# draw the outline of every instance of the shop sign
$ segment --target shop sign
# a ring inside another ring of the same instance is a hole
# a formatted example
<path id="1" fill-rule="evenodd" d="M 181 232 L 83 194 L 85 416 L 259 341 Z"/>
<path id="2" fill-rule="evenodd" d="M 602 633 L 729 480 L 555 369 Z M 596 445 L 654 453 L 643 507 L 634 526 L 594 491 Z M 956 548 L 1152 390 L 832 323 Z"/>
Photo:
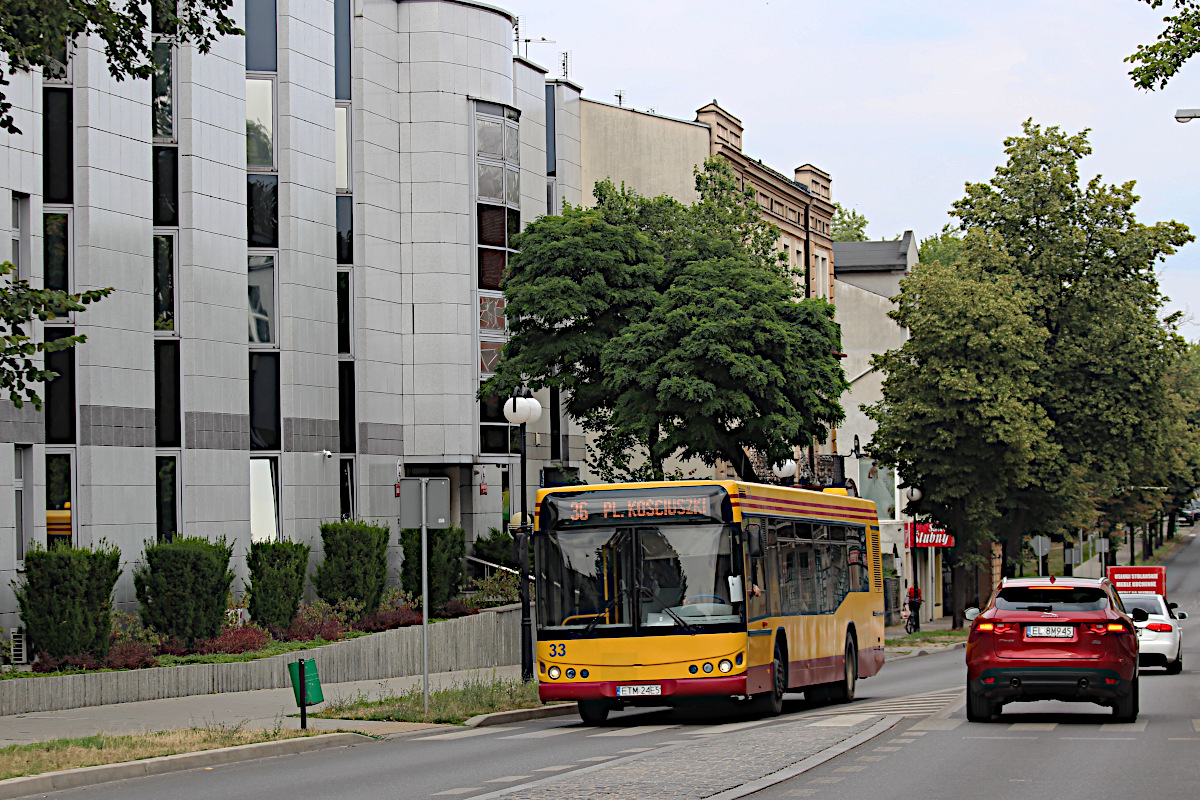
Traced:
<path id="1" fill-rule="evenodd" d="M 944 529 L 931 523 L 911 523 L 905 523 L 905 546 L 910 548 L 915 547 L 954 547 L 954 537 Z"/>

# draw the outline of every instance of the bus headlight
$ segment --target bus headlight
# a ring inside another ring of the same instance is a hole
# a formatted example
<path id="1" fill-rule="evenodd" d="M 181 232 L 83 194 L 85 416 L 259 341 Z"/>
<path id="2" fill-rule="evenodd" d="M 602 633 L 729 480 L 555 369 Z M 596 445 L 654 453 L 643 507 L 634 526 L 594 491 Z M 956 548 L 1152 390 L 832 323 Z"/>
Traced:
<path id="1" fill-rule="evenodd" d="M 705 662 L 702 668 L 705 673 L 711 673 L 713 670 L 713 665 L 709 662 Z"/>
<path id="2" fill-rule="evenodd" d="M 718 669 L 723 673 L 727 673 L 731 671 L 733 666 L 731 661 L 727 659 L 722 659 L 718 665 Z"/>
<path id="3" fill-rule="evenodd" d="M 556 680 L 561 676 L 561 669 L 556 665 L 549 667 L 548 671 L 548 675 L 551 679 Z"/>

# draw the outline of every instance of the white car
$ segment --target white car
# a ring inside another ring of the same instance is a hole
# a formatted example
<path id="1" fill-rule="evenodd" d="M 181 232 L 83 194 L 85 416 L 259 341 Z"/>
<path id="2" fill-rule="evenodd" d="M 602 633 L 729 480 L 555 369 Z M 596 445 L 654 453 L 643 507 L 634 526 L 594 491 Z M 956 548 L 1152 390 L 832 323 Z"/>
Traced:
<path id="1" fill-rule="evenodd" d="M 1135 623 L 1138 633 L 1140 665 L 1165 666 L 1169 675 L 1182 672 L 1182 633 L 1180 622 L 1188 617 L 1186 612 L 1175 612 L 1176 604 L 1167 602 L 1161 594 L 1121 594 L 1120 599 L 1129 614 L 1137 607 L 1148 613 L 1148 620 Z"/>

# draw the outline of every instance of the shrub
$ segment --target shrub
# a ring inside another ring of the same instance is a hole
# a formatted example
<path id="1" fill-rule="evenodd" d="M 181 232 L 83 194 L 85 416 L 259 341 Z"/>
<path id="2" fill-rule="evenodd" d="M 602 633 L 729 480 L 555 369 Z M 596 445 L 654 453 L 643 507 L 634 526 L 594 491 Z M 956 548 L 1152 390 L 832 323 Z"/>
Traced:
<path id="1" fill-rule="evenodd" d="M 353 600 L 365 611 L 372 612 L 378 608 L 386 580 L 387 570 L 387 549 L 390 539 L 389 528 L 360 521 L 323 522 L 320 527 L 325 557 L 317 570 L 314 582 L 317 595 L 328 604 L 336 606 L 340 602 Z"/>
<path id="2" fill-rule="evenodd" d="M 519 577 L 516 573 L 498 570 L 489 577 L 477 580 L 473 584 L 475 592 L 472 598 L 472 602 L 476 602 L 482 607 L 489 607 L 516 603 L 520 600 Z"/>
<path id="3" fill-rule="evenodd" d="M 479 607 L 469 600 L 461 597 L 457 597 L 449 600 L 440 607 L 437 612 L 437 616 L 444 618 L 455 618 L 479 613 Z"/>
<path id="4" fill-rule="evenodd" d="M 421 613 L 415 606 L 411 598 L 393 587 L 389 587 L 385 591 L 378 610 L 362 616 L 354 625 L 356 629 L 368 632 L 376 632 L 418 624 L 422 621 Z"/>
<path id="5" fill-rule="evenodd" d="M 284 630 L 294 617 L 302 599 L 311 547 L 299 542 L 252 542 L 249 554 L 249 565 L 250 583 L 248 591 L 248 609 L 251 619 L 269 629 Z"/>
<path id="6" fill-rule="evenodd" d="M 82 671 L 99 669 L 101 665 L 97 659 L 89 653 L 80 653 L 58 658 L 44 651 L 38 653 L 38 658 L 33 667 L 34 672 Z"/>
<path id="7" fill-rule="evenodd" d="M 493 527 L 489 529 L 489 536 L 478 539 L 473 543 L 473 554 L 477 558 L 514 569 L 518 569 L 518 560 L 515 556 L 514 551 L 515 544 L 512 535 Z"/>
<path id="8" fill-rule="evenodd" d="M 204 654 L 215 654 L 219 653 L 234 654 L 262 650 L 270 643 L 271 637 L 267 630 L 253 623 L 240 626 L 228 625 L 224 626 L 218 636 L 198 643 L 197 652 Z"/>
<path id="9" fill-rule="evenodd" d="M 224 621 L 228 595 L 234 575 L 228 566 L 233 551 L 223 538 L 215 542 L 199 537 L 184 537 L 168 542 L 146 545 L 145 564 L 135 571 L 134 582 L 144 624 L 168 636 L 178 637 L 187 646 L 192 647 L 198 640 L 216 637 Z"/>
<path id="10" fill-rule="evenodd" d="M 123 640 L 112 644 L 104 664 L 107 668 L 118 669 L 137 669 L 155 667 L 159 664 L 155 656 L 155 647 L 148 642 L 132 640 Z"/>
<path id="11" fill-rule="evenodd" d="M 313 603 L 302 605 L 292 621 L 285 635 L 286 639 L 294 641 L 307 641 L 315 639 L 334 641 L 341 639 L 350 628 L 350 620 L 358 618 L 362 608 L 353 601 L 343 601 L 335 606 L 319 599 Z"/>
<path id="12" fill-rule="evenodd" d="M 49 550 L 38 548 L 26 553 L 24 580 L 22 584 L 12 583 L 31 653 L 44 653 L 57 660 L 84 653 L 103 659 L 107 654 L 110 642 L 113 589 L 121 571 L 119 550 L 102 543 L 94 549 L 56 546 Z"/>
<path id="13" fill-rule="evenodd" d="M 465 556 L 465 533 L 460 527 L 428 531 L 429 563 L 429 608 L 439 608 L 460 591 L 463 577 L 463 560 Z M 403 530 L 400 537 L 404 556 L 401 573 L 403 589 L 413 594 L 419 593 L 421 586 L 420 555 L 420 530 Z"/>
<path id="14" fill-rule="evenodd" d="M 181 656 L 188 655 L 191 651 L 185 643 L 178 636 L 169 636 L 162 639 L 160 643 L 154 648 L 157 655 L 162 655 Z"/>

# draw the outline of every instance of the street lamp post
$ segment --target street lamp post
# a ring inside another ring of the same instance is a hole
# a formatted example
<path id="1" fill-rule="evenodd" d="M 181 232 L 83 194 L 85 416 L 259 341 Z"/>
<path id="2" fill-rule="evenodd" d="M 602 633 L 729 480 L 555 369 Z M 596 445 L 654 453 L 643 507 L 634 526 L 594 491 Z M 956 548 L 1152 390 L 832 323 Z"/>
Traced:
<path id="1" fill-rule="evenodd" d="M 521 386 L 514 390 L 513 396 L 505 403 L 503 410 L 505 418 L 512 424 L 520 424 L 521 522 L 514 530 L 518 537 L 520 553 L 519 558 L 520 577 L 519 584 L 522 610 L 521 635 L 522 679 L 526 683 L 534 679 L 533 662 L 532 625 L 530 603 L 528 566 L 529 560 L 529 538 L 532 532 L 532 526 L 527 507 L 527 469 L 526 450 L 527 446 L 526 425 L 540 418 L 541 406 L 527 387 Z"/>

